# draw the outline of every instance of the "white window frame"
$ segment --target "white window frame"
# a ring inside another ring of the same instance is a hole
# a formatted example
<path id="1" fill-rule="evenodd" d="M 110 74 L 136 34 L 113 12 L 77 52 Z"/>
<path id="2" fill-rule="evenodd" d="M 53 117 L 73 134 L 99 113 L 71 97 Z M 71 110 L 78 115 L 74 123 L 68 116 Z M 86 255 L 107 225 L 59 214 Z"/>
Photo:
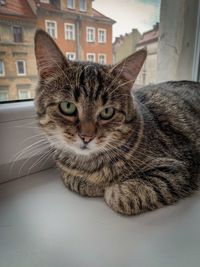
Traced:
<path id="1" fill-rule="evenodd" d="M 72 0 L 73 4 L 72 8 L 71 5 L 69 8 L 68 4 L 68 0 L 66 0 L 67 2 L 67 8 L 70 9 L 75 9 L 75 0 Z"/>
<path id="2" fill-rule="evenodd" d="M 106 64 L 107 63 L 107 59 L 106 54 L 102 53 L 99 53 L 98 56 L 98 63 L 101 64 Z M 101 63 L 100 61 L 100 57 L 103 56 L 104 56 L 104 63 Z"/>
<path id="3" fill-rule="evenodd" d="M 0 73 L 0 77 L 4 77 L 5 75 L 5 65 L 3 60 L 0 60 L 1 64 L 2 62 L 2 67 L 3 73 Z"/>
<path id="4" fill-rule="evenodd" d="M 5 89 L 1 90 L 0 91 L 0 95 L 2 92 L 5 93 L 7 95 L 7 99 L 3 100 L 0 100 L 1 101 L 7 101 L 9 98 L 9 91 Z"/>
<path id="5" fill-rule="evenodd" d="M 41 3 L 45 3 L 49 4 L 49 0 L 40 0 Z"/>
<path id="6" fill-rule="evenodd" d="M 81 8 L 80 3 L 81 0 L 79 0 L 79 10 L 82 12 L 86 12 L 87 10 L 87 2 L 88 1 L 84 0 L 85 5 L 84 9 Z"/>
<path id="7" fill-rule="evenodd" d="M 69 23 L 64 23 L 64 30 L 65 40 L 75 40 L 75 24 Z M 72 38 L 68 38 L 67 33 L 67 26 L 72 26 Z"/>
<path id="8" fill-rule="evenodd" d="M 45 20 L 45 29 L 46 31 L 52 38 L 57 39 L 57 21 L 51 20 Z M 54 23 L 55 27 L 55 36 L 52 36 L 52 34 L 48 32 L 48 23 Z"/>
<path id="9" fill-rule="evenodd" d="M 66 55 L 67 59 L 71 60 L 73 60 L 71 61 L 76 60 L 76 52 L 66 52 Z M 67 57 L 71 55 L 73 55 L 73 58 L 68 58 L 70 57 Z"/>
<path id="10" fill-rule="evenodd" d="M 16 68 L 17 76 L 26 76 L 27 75 L 26 68 L 26 64 L 25 60 L 16 60 Z M 19 73 L 18 62 L 23 62 L 24 73 Z"/>
<path id="11" fill-rule="evenodd" d="M 87 53 L 86 55 L 87 61 L 94 62 L 96 62 L 96 54 L 94 53 Z M 94 61 L 89 60 L 89 57 L 92 56 L 94 57 Z"/>
<path id="12" fill-rule="evenodd" d="M 98 28 L 98 43 L 106 43 L 107 41 L 107 29 L 103 28 Z M 106 40 L 102 41 L 100 38 L 100 33 L 101 31 L 104 32 L 104 39 Z"/>
<path id="13" fill-rule="evenodd" d="M 94 27 L 91 27 L 87 26 L 86 29 L 86 38 L 87 42 L 93 42 L 91 43 L 95 42 L 95 38 L 96 40 L 95 36 L 96 32 Z M 88 34 L 89 30 L 93 30 L 93 39 L 87 38 L 90 36 Z"/>
<path id="14" fill-rule="evenodd" d="M 30 89 L 29 89 L 21 88 L 23 89 L 18 89 L 18 96 L 19 100 L 30 99 L 31 97 Z M 21 97 L 22 91 L 27 91 L 28 93 L 28 97 L 25 98 Z"/>

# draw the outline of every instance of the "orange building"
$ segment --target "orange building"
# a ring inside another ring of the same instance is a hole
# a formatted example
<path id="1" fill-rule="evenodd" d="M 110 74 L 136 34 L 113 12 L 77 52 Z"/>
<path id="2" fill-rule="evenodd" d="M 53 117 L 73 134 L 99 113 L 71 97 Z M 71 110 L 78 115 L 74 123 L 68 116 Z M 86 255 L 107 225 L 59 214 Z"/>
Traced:
<path id="1" fill-rule="evenodd" d="M 41 0 L 36 2 L 37 22 L 37 27 L 46 30 L 54 39 L 62 51 L 69 59 L 74 60 L 92 61 L 107 64 L 112 64 L 112 26 L 115 21 L 105 16 L 92 8 L 92 0 L 62 0 L 58 1 L 52 0 Z"/>

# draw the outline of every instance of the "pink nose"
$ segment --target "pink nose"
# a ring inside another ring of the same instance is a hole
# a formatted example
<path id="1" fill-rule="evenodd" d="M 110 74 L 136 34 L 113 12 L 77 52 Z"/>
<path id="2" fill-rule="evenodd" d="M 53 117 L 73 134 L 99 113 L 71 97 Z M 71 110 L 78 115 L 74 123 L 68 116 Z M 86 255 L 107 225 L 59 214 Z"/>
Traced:
<path id="1" fill-rule="evenodd" d="M 79 137 L 82 139 L 85 144 L 87 144 L 94 139 L 95 135 L 89 136 L 91 135 L 87 135 L 80 133 L 79 132 Z"/>

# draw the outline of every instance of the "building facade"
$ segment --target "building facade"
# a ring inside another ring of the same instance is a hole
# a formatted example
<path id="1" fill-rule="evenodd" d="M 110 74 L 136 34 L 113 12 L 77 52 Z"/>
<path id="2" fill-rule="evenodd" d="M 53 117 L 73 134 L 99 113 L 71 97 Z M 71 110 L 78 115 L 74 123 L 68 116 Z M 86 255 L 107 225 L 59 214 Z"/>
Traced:
<path id="1" fill-rule="evenodd" d="M 157 61 L 158 53 L 158 43 L 159 29 L 159 25 L 157 22 L 157 24 L 153 26 L 153 29 L 144 33 L 143 34 L 139 42 L 137 43 L 136 48 L 138 50 L 142 49 L 146 49 L 147 51 L 147 57 L 141 70 L 136 81 L 136 86 L 144 86 L 149 84 L 153 84 L 157 82 L 157 65 L 158 59 Z"/>
<path id="2" fill-rule="evenodd" d="M 37 82 L 37 71 L 35 62 L 33 41 L 36 25 L 36 18 L 26 0 L 18 0 L 14 1 L 8 0 L 0 3 L 0 101 L 33 98 L 34 94 L 34 89 Z"/>
<path id="3" fill-rule="evenodd" d="M 92 0 L 5 0 L 0 2 L 0 101 L 23 99 L 33 98 L 37 81 L 37 71 L 34 52 L 34 45 L 33 43 L 35 31 L 38 28 L 43 29 L 51 35 L 65 56 L 71 60 L 89 61 L 96 62 L 103 64 L 112 64 L 112 25 L 116 22 L 92 8 Z"/>
<path id="4" fill-rule="evenodd" d="M 130 55 L 136 51 L 136 45 L 139 41 L 141 37 L 141 35 L 137 29 L 132 29 L 132 31 L 131 33 L 127 33 L 118 37 L 116 37 L 114 42 L 113 45 L 113 63 L 116 63 L 120 61 L 126 57 Z"/>

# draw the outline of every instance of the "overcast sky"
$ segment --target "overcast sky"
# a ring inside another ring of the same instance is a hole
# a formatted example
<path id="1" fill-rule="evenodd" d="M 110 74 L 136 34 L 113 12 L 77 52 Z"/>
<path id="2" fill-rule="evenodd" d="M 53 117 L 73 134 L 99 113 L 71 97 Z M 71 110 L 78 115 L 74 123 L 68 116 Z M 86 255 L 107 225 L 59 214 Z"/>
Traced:
<path id="1" fill-rule="evenodd" d="M 113 26 L 113 39 L 118 36 L 127 32 L 131 32 L 132 28 L 136 28 L 142 33 L 145 31 L 150 30 L 155 23 L 159 21 L 160 0 L 93 0 L 93 7 L 105 15 L 115 20 L 117 22 Z"/>

